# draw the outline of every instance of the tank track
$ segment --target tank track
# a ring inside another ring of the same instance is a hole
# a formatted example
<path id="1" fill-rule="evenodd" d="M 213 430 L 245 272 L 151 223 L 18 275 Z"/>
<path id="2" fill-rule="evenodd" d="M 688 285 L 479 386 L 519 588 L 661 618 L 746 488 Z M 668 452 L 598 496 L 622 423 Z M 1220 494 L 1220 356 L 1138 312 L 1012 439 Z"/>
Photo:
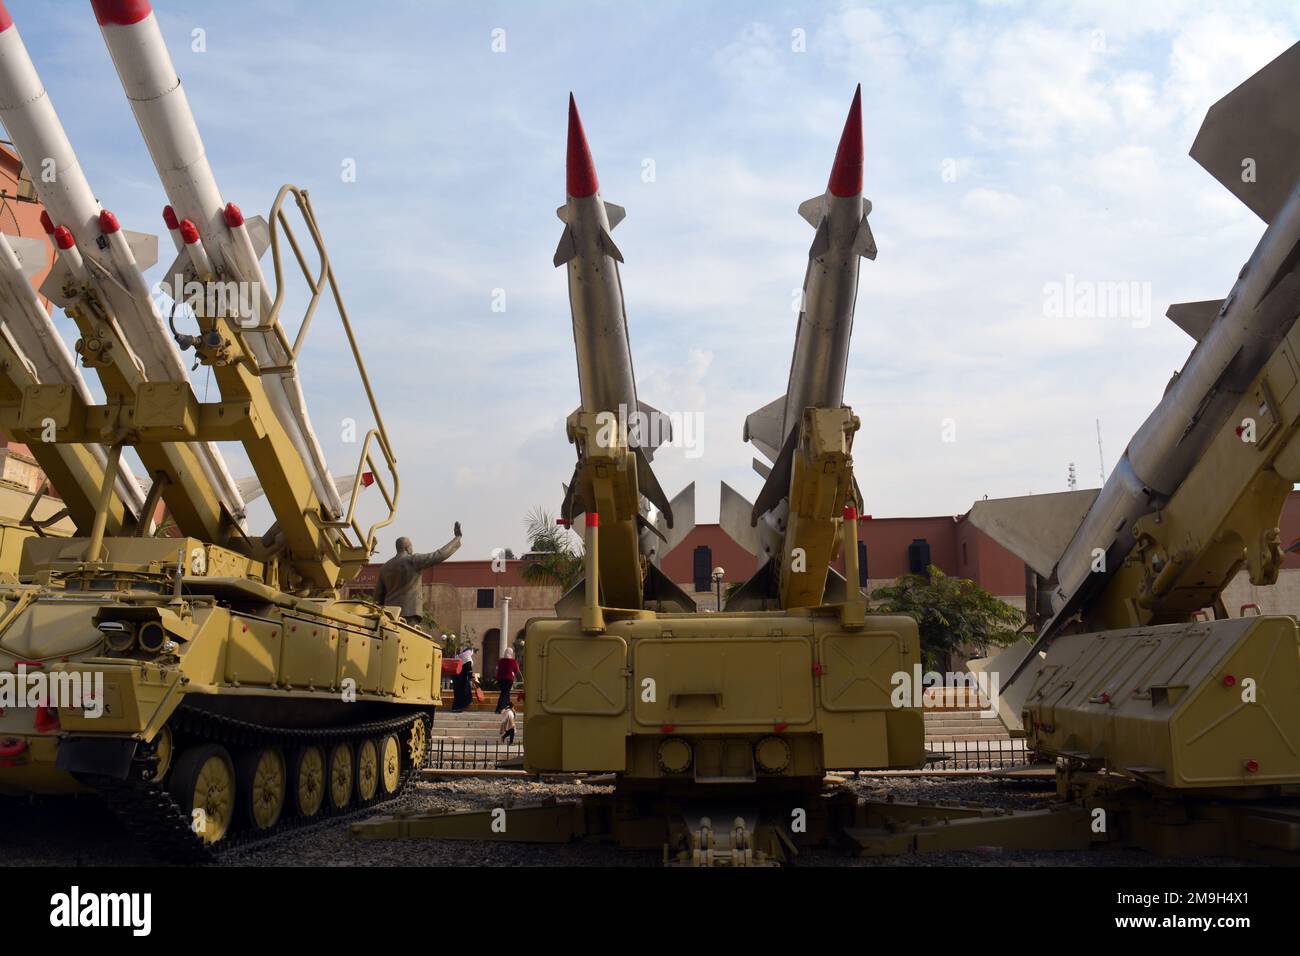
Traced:
<path id="1" fill-rule="evenodd" d="M 128 781 L 98 779 L 92 782 L 98 793 L 134 838 L 156 857 L 169 863 L 212 863 L 230 851 L 252 847 L 291 832 L 306 832 L 321 826 L 338 823 L 398 799 L 410 789 L 418 770 L 403 746 L 401 773 L 395 793 L 386 797 L 379 795 L 365 803 L 354 802 L 342 810 L 331 810 L 327 799 L 319 812 L 309 819 L 289 815 L 288 806 L 277 825 L 266 829 L 234 828 L 217 844 L 205 844 L 191 828 L 190 818 L 164 787 L 133 772 Z M 313 744 L 327 748 L 343 740 L 354 741 L 387 734 L 403 735 L 418 719 L 432 724 L 432 714 L 420 712 L 388 720 L 334 728 L 298 729 L 270 727 L 232 718 L 181 708 L 168 723 L 174 734 L 206 742 L 218 743 L 232 750 L 255 746 L 275 746 L 285 749 Z"/>

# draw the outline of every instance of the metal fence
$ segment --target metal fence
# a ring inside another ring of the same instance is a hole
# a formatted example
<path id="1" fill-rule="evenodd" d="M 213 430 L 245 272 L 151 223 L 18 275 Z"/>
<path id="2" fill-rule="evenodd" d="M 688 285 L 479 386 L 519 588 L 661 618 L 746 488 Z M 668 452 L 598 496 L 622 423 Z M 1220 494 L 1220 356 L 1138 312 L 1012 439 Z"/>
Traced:
<path id="1" fill-rule="evenodd" d="M 1026 765 L 1031 762 L 1025 739 L 995 739 L 990 740 L 926 741 L 926 750 L 932 754 L 943 754 L 942 758 L 932 760 L 926 765 L 929 770 L 994 770 Z"/>
<path id="2" fill-rule="evenodd" d="M 455 738 L 436 738 L 431 741 L 429 759 L 426 766 L 436 769 L 496 769 L 500 763 L 523 755 L 523 746 L 521 741 L 510 744 L 491 739 Z"/>

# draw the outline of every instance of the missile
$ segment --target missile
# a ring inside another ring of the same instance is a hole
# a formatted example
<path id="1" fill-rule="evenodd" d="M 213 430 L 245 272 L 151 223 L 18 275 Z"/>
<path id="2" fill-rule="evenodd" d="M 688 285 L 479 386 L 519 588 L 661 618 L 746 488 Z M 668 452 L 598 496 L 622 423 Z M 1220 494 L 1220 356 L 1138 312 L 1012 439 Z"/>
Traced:
<path id="1" fill-rule="evenodd" d="M 1134 546 L 1134 520 L 1160 508 L 1173 496 L 1215 435 L 1228 425 L 1228 416 L 1244 391 L 1276 351 L 1300 311 L 1300 121 L 1289 107 L 1300 84 L 1300 44 L 1296 44 L 1211 107 L 1193 144 L 1190 155 L 1269 225 L 1225 299 L 1170 306 L 1169 317 L 1198 341 L 1184 366 L 1172 379 L 1159 403 L 1135 434 L 1096 499 L 1060 555 L 1053 570 L 1052 615 L 1040 632 L 1040 641 L 1050 638 L 1097 594 Z M 1258 162 L 1259 177 L 1244 175 L 1243 156 Z"/>
<path id="2" fill-rule="evenodd" d="M 165 219 L 175 242 L 178 232 L 184 246 L 166 277 L 195 273 L 205 279 L 199 263 L 209 264 L 215 273 L 253 286 L 254 313 L 246 317 L 244 334 L 260 365 L 278 370 L 266 375 L 267 395 L 306 466 L 313 490 L 323 509 L 336 516 L 343 513 L 342 501 L 309 417 L 293 357 L 273 330 L 260 328 L 261 317 L 271 312 L 271 292 L 258 260 L 266 242 L 259 248 L 238 233 L 246 228 L 242 216 L 229 217 L 184 90 L 148 0 L 90 0 L 105 43 L 169 201 Z M 257 234 L 260 240 L 266 236 L 266 226 L 258 217 Z"/>
<path id="3" fill-rule="evenodd" d="M 756 459 L 755 468 L 766 480 L 760 495 L 745 516 L 741 496 L 724 486 L 722 510 L 735 540 L 750 541 L 767 559 L 777 553 L 784 529 L 794 450 L 803 413 L 807 408 L 837 408 L 842 406 L 861 257 L 875 260 L 877 249 L 868 219 L 872 206 L 863 196 L 863 140 L 861 110 L 861 86 L 857 87 L 842 131 L 826 190 L 798 206 L 799 213 L 815 230 L 802 290 L 801 307 L 786 393 L 746 417 L 743 435 L 772 462 L 770 467 Z M 764 520 L 758 536 L 739 525 L 746 516 L 751 527 Z"/>
<path id="4" fill-rule="evenodd" d="M 628 427 L 628 442 L 636 457 L 639 492 L 664 515 L 670 528 L 673 523 L 671 505 L 649 466 L 656 447 L 671 437 L 666 418 L 658 410 L 638 400 L 619 265 L 624 259 L 609 233 L 626 217 L 625 209 L 602 198 L 594 163 L 572 93 L 569 101 L 565 204 L 556 210 L 564 228 L 552 261 L 556 267 L 566 266 L 582 411 L 597 414 L 606 413 Z M 572 483 L 562 513 L 565 518 L 572 519 Z"/>

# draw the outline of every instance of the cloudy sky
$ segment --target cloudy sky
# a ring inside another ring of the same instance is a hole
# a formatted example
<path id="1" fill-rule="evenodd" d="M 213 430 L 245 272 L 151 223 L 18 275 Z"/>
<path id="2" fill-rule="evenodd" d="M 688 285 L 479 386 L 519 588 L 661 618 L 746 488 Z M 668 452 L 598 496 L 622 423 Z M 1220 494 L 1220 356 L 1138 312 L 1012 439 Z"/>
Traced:
<path id="1" fill-rule="evenodd" d="M 1300 8 L 1293 3 L 828 3 L 786 4 L 609 3 L 247 2 L 155 4 L 227 200 L 264 213 L 284 181 L 310 189 L 397 450 L 403 483 L 400 521 L 381 540 L 381 554 L 404 532 L 423 550 L 443 543 L 456 517 L 466 525 L 466 558 L 524 544 L 523 515 L 536 504 L 556 509 L 574 459 L 563 426 L 578 397 L 564 272 L 550 266 L 561 225 L 567 93 L 576 93 L 606 198 L 629 210 L 617 233 L 640 397 L 701 425 L 693 447 L 662 450 L 655 467 L 669 494 L 694 479 L 700 521 L 715 521 L 721 479 L 752 497 L 760 485 L 741 435 L 744 416 L 783 391 L 811 231 L 795 209 L 823 190 L 854 84 L 863 83 L 867 189 L 879 258 L 863 264 L 846 400 L 863 419 L 854 460 L 872 515 L 961 514 L 978 498 L 1064 490 L 1071 461 L 1083 487 L 1100 483 L 1097 420 L 1108 470 L 1190 350 L 1191 340 L 1162 317 L 1169 303 L 1223 297 L 1264 226 L 1186 155 L 1207 107 L 1300 37 Z M 7 0 L 100 199 L 130 228 L 160 232 L 163 196 L 87 4 Z M 366 412 L 334 326 L 322 315 L 301 369 L 316 427 L 339 474 L 352 471 L 358 449 L 342 440 L 342 422 Z M 1134 293 L 1118 312 L 1075 297 L 1121 287 Z"/>

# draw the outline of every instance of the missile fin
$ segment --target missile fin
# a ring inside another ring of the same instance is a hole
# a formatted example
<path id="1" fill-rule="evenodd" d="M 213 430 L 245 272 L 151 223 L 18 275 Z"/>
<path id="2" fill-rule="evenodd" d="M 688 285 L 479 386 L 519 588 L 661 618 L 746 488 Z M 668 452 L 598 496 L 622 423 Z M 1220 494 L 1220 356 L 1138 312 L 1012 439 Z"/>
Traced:
<path id="1" fill-rule="evenodd" d="M 1074 536 L 1099 493 L 1097 488 L 1072 491 L 976 501 L 967 516 L 972 525 L 1020 558 L 1031 568 L 1046 578 L 1051 576 L 1058 560 Z"/>
<path id="2" fill-rule="evenodd" d="M 577 255 L 577 244 L 571 226 L 566 224 L 553 258 L 554 265 L 558 267 L 568 262 Z"/>
<path id="3" fill-rule="evenodd" d="M 750 522 L 750 516 L 753 506 L 743 495 L 733 489 L 725 481 L 721 483 L 721 492 L 719 522 L 723 531 L 747 551 L 756 556 L 762 552 L 759 532 Z"/>
<path id="4" fill-rule="evenodd" d="M 191 283 L 197 281 L 197 275 L 188 251 L 183 249 L 177 256 L 162 278 L 162 282 L 169 285 L 174 289 L 178 284 L 182 292 Z"/>
<path id="5" fill-rule="evenodd" d="M 825 216 L 826 210 L 825 196 L 823 194 L 808 199 L 799 205 L 798 212 L 813 228 L 817 228 Z"/>
<path id="6" fill-rule="evenodd" d="M 673 527 L 673 514 L 671 504 L 668 500 L 652 470 L 644 449 L 637 446 L 634 450 L 636 462 L 637 479 L 640 494 L 652 503 L 663 515 L 669 530 Z"/>
<path id="7" fill-rule="evenodd" d="M 771 466 L 757 458 L 752 459 L 752 466 L 756 472 L 765 479 L 771 475 Z"/>
<path id="8" fill-rule="evenodd" d="M 609 256 L 619 262 L 624 262 L 623 256 L 607 230 L 602 229 L 600 233 L 599 240 L 602 250 Z"/>
<path id="9" fill-rule="evenodd" d="M 657 409 L 642 400 L 638 400 L 638 408 L 650 428 L 650 436 L 637 436 L 643 447 L 647 448 L 647 460 L 653 460 L 653 451 L 660 447 L 666 442 L 671 442 L 673 435 L 670 419 Z"/>
<path id="10" fill-rule="evenodd" d="M 692 481 L 680 491 L 671 501 L 674 523 L 670 528 L 662 511 L 656 518 L 655 524 L 665 542 L 662 553 L 667 554 L 677 547 L 695 527 L 695 485 Z"/>
<path id="11" fill-rule="evenodd" d="M 724 609 L 731 611 L 757 611 L 778 609 L 779 605 L 776 570 L 774 562 L 767 560 L 742 586 L 727 597 Z"/>
<path id="12" fill-rule="evenodd" d="M 256 257 L 260 260 L 270 244 L 270 234 L 268 224 L 262 216 L 256 215 L 245 219 L 245 226 L 253 246 Z"/>
<path id="13" fill-rule="evenodd" d="M 753 507 L 750 520 L 751 526 L 756 526 L 762 515 L 776 507 L 789 494 L 794 452 L 797 443 L 799 430 L 792 429 L 773 465 L 771 474 L 765 483 Z"/>
<path id="14" fill-rule="evenodd" d="M 67 308 L 75 302 L 75 297 L 70 298 L 64 294 L 64 288 L 73 277 L 70 267 L 61 259 L 57 258 L 46 278 L 42 283 L 39 289 L 40 294 L 49 299 L 61 308 Z"/>
<path id="15" fill-rule="evenodd" d="M 873 234 L 866 214 L 864 214 L 860 223 L 853 246 L 853 252 L 860 256 L 875 261 L 877 254 L 877 249 Z"/>
<path id="16" fill-rule="evenodd" d="M 663 610 L 665 605 L 674 605 L 684 612 L 693 612 L 697 608 L 694 598 L 687 594 L 656 565 L 650 563 L 646 568 L 643 600 L 649 610 L 650 603 L 658 605 L 658 609 Z"/>
<path id="17" fill-rule="evenodd" d="M 775 460 L 779 454 L 782 441 L 782 428 L 787 397 L 783 395 L 747 416 L 743 432 L 743 439 L 752 443 L 770 460 Z"/>
<path id="18" fill-rule="evenodd" d="M 1217 317 L 1225 300 L 1220 299 L 1174 304 L 1170 305 L 1166 314 L 1177 326 L 1198 342 L 1202 340 Z"/>
<path id="19" fill-rule="evenodd" d="M 575 466 L 574 474 L 568 484 L 562 486 L 564 492 L 560 512 L 560 518 L 572 525 L 577 516 L 585 512 L 586 506 L 582 499 L 580 478 L 578 470 L 579 466 Z"/>
<path id="20" fill-rule="evenodd" d="M 626 218 L 626 211 L 624 207 L 610 202 L 602 200 L 606 211 L 610 232 Z"/>
<path id="21" fill-rule="evenodd" d="M 1265 222 L 1271 222 L 1300 181 L 1300 121 L 1294 107 L 1294 91 L 1300 87 L 1300 44 L 1296 43 L 1209 108 L 1189 154 L 1213 176 Z"/>
<path id="22" fill-rule="evenodd" d="M 823 219 L 818 227 L 812 244 L 809 251 L 809 256 L 810 260 L 815 260 L 824 256 L 829 249 L 830 245 L 830 239 L 827 219 Z"/>
<path id="23" fill-rule="evenodd" d="M 14 251 L 22 267 L 23 276 L 28 279 L 45 268 L 48 262 L 50 245 L 46 240 L 33 238 L 6 235 L 5 239 Z"/>
<path id="24" fill-rule="evenodd" d="M 158 262 L 158 237 L 152 234 L 123 229 L 122 232 L 141 272 L 153 267 Z"/>

